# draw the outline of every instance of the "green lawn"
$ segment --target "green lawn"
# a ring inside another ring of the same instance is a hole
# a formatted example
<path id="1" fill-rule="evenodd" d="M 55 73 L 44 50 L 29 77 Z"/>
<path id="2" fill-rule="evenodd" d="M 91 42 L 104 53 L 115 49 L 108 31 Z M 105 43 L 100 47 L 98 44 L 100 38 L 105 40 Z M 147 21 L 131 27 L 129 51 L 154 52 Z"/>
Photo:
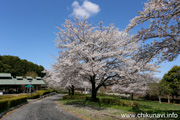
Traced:
<path id="1" fill-rule="evenodd" d="M 178 118 L 180 118 L 180 105 L 178 104 L 173 104 L 161 103 L 161 104 L 157 102 L 153 101 L 136 100 L 134 100 L 120 99 L 120 98 L 116 96 L 111 96 L 106 95 L 102 96 L 98 96 L 98 98 L 109 98 L 118 99 L 122 101 L 134 102 L 138 102 L 139 104 L 139 109 L 134 110 L 134 109 L 131 108 L 133 107 L 123 106 L 107 104 L 104 104 L 100 102 L 93 102 L 82 100 L 62 100 L 60 101 L 67 105 L 69 104 L 70 105 L 74 104 L 74 105 L 82 107 L 83 106 L 87 106 L 94 107 L 98 109 L 105 108 L 112 108 L 124 111 L 124 113 L 133 113 L 137 114 L 141 113 L 154 114 L 172 114 L 170 113 L 178 114 Z M 90 95 L 86 95 L 89 97 L 90 97 Z"/>

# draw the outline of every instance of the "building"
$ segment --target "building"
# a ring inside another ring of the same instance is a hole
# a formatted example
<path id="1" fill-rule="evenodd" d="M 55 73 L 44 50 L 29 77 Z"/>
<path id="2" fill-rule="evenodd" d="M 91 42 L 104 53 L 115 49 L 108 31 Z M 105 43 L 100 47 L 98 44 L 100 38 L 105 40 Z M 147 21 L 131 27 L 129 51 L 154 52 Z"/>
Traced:
<path id="1" fill-rule="evenodd" d="M 33 78 L 28 76 L 24 78 L 21 76 L 16 76 L 16 78 L 13 78 L 10 73 L 0 73 L 0 91 L 4 93 L 3 94 L 19 93 L 25 93 L 29 92 L 29 87 L 28 89 L 27 85 L 31 85 L 34 86 L 30 89 L 32 89 L 32 92 L 38 90 L 42 89 L 41 88 L 46 86 L 46 85 L 42 78 L 40 77 Z"/>

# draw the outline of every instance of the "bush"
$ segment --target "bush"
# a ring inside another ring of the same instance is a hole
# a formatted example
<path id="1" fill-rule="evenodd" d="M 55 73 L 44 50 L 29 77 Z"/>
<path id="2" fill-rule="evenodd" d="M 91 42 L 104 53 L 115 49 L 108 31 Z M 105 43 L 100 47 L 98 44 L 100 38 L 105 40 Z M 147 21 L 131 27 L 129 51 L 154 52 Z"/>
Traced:
<path id="1" fill-rule="evenodd" d="M 118 99 L 110 98 L 101 98 L 101 102 L 108 105 L 116 105 L 125 106 L 132 107 L 132 108 L 137 110 L 138 108 L 139 110 L 139 103 L 137 102 L 126 101 L 122 101 Z"/>
<path id="2" fill-rule="evenodd" d="M 7 99 L 15 97 L 14 95 L 2 95 L 1 97 L 0 95 L 0 100 L 3 99 Z"/>
<path id="3" fill-rule="evenodd" d="M 58 89 L 54 90 L 54 91 L 60 94 L 68 94 L 68 91 L 66 90 L 59 90 Z"/>
<path id="4" fill-rule="evenodd" d="M 128 107 L 132 106 L 132 102 L 128 101 L 123 101 L 123 106 L 130 106 Z"/>
<path id="5" fill-rule="evenodd" d="M 86 96 L 86 101 L 90 101 L 91 99 L 91 97 Z"/>
<path id="6" fill-rule="evenodd" d="M 132 109 L 135 110 L 139 110 L 139 103 L 137 102 L 133 102 Z"/>
<path id="7" fill-rule="evenodd" d="M 122 105 L 122 103 L 119 99 L 107 98 L 101 98 L 101 102 L 105 104 L 114 105 Z"/>
<path id="8" fill-rule="evenodd" d="M 23 96 L 18 96 L 16 97 L 10 98 L 8 99 L 0 100 L 0 112 L 2 112 L 10 108 L 21 104 L 27 102 L 27 97 Z"/>
<path id="9" fill-rule="evenodd" d="M 36 99 L 40 97 L 40 95 L 38 94 L 32 94 L 28 96 L 28 99 Z"/>
<path id="10" fill-rule="evenodd" d="M 23 103 L 27 102 L 27 97 L 14 97 L 16 98 L 9 99 L 8 102 L 9 102 L 9 106 L 8 107 L 10 108 L 18 105 Z"/>
<path id="11" fill-rule="evenodd" d="M 34 94 L 28 95 L 22 95 L 14 96 L 10 95 L 0 96 L 0 113 L 10 108 L 21 104 L 27 102 L 27 99 L 36 99 L 43 95 L 50 93 L 54 91 L 53 89 L 49 89 L 47 90 L 42 90 L 38 91 Z"/>
<path id="12" fill-rule="evenodd" d="M 0 100 L 0 113 L 6 110 L 7 108 L 8 110 L 8 101 L 6 100 Z"/>
<path id="13" fill-rule="evenodd" d="M 139 103 L 138 102 L 130 101 L 123 101 L 119 99 L 115 98 L 100 98 L 102 99 L 97 98 L 97 102 L 98 100 L 100 105 L 102 102 L 103 104 L 110 105 L 114 105 L 125 106 L 132 107 L 132 109 L 137 110 L 139 109 Z M 82 100 L 91 101 L 91 97 L 87 96 L 77 95 L 72 96 L 67 95 L 63 96 L 63 99 L 66 100 Z"/>
<path id="14" fill-rule="evenodd" d="M 66 95 L 62 97 L 64 98 L 62 99 L 67 100 L 86 100 L 86 96 L 82 96 L 76 95 L 72 96 Z"/>
<path id="15" fill-rule="evenodd" d="M 81 96 L 85 96 L 85 94 L 77 92 L 75 92 L 75 95 Z"/>
<path id="16" fill-rule="evenodd" d="M 49 90 L 42 90 L 36 91 L 36 94 L 40 95 L 40 96 L 48 94 L 54 91 L 51 89 L 47 89 Z"/>

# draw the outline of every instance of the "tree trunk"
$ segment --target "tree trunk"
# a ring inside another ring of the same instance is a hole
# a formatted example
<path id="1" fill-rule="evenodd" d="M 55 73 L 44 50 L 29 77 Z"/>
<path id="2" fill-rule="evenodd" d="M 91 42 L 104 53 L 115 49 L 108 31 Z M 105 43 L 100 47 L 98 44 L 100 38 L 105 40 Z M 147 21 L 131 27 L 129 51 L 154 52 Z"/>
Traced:
<path id="1" fill-rule="evenodd" d="M 97 96 L 97 92 L 95 84 L 95 76 L 93 77 L 91 77 L 92 90 L 91 101 L 96 102 L 97 101 L 96 94 Z"/>
<path id="2" fill-rule="evenodd" d="M 170 104 L 170 97 L 171 96 L 167 95 L 168 99 L 168 104 Z"/>
<path id="3" fill-rule="evenodd" d="M 97 92 L 95 88 L 94 90 L 92 87 L 92 94 L 91 99 L 94 103 L 95 102 L 97 101 L 97 97 L 95 96 L 97 96 Z"/>
<path id="4" fill-rule="evenodd" d="M 71 96 L 71 90 L 69 89 L 68 88 L 69 96 Z"/>
<path id="5" fill-rule="evenodd" d="M 132 92 L 131 94 L 131 100 L 133 100 L 133 98 L 134 94 Z"/>
<path id="6" fill-rule="evenodd" d="M 172 105 L 174 102 L 174 95 L 172 95 Z"/>
<path id="7" fill-rule="evenodd" d="M 73 94 L 74 96 L 74 90 L 75 92 L 73 84 L 71 87 L 72 96 Z"/>
<path id="8" fill-rule="evenodd" d="M 158 96 L 159 100 L 159 103 L 161 103 L 161 98 L 162 97 Z"/>

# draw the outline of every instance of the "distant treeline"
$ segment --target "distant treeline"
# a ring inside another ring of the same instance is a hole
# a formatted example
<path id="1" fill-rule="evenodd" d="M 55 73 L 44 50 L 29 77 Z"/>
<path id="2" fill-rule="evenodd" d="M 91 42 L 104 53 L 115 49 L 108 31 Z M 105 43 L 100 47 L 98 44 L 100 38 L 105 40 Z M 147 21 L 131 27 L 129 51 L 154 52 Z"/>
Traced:
<path id="1" fill-rule="evenodd" d="M 19 59 L 21 58 L 15 56 L 5 55 L 1 56 L 0 54 L 0 73 L 11 73 L 11 75 L 15 77 L 16 76 L 30 76 L 35 77 L 37 76 L 44 77 L 45 74 L 41 72 L 44 70 L 44 67 L 40 65 L 38 65 L 23 59 Z"/>

